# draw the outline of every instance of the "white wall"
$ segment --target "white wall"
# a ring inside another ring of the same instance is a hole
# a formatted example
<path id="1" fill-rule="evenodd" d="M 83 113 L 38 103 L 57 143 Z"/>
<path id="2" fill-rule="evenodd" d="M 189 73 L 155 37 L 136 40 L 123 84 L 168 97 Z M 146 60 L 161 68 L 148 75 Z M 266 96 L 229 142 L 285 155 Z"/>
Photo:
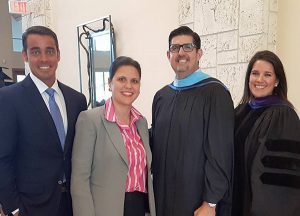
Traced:
<path id="1" fill-rule="evenodd" d="M 132 57 L 139 61 L 142 67 L 142 85 L 141 94 L 135 105 L 147 118 L 151 123 L 151 106 L 153 97 L 156 91 L 173 80 L 174 74 L 166 58 L 167 40 L 169 32 L 178 26 L 178 17 L 179 11 L 178 7 L 179 1 L 175 0 L 154 0 L 150 1 L 146 0 L 126 0 L 122 1 L 114 0 L 107 1 L 99 0 L 74 1 L 68 0 L 63 1 L 59 0 L 52 0 L 52 26 L 57 33 L 59 38 L 61 50 L 61 62 L 59 68 L 60 73 L 59 76 L 60 80 L 79 90 L 79 76 L 78 71 L 76 27 L 79 24 L 112 14 L 112 21 L 115 28 L 117 47 L 117 55 L 127 55 Z M 289 92 L 289 98 L 299 111 L 300 109 L 300 98 L 297 94 L 299 91 L 298 83 L 300 76 L 297 63 L 300 47 L 299 43 L 300 29 L 295 27 L 295 23 L 299 19 L 300 3 L 298 0 L 278 0 L 278 34 L 277 40 L 278 44 L 277 52 L 285 65 L 288 80 Z M 277 1 L 272 0 L 273 3 Z"/>
<path id="2" fill-rule="evenodd" d="M 299 16 L 300 8 L 300 0 L 279 0 L 278 26 L 278 53 L 284 65 L 288 83 L 288 96 L 290 100 L 296 108 L 299 115 L 300 113 L 300 98 L 299 94 L 300 90 L 299 84 L 300 78 L 300 74 L 299 70 L 300 66 L 299 64 L 300 40 L 300 30 L 299 26 L 300 14 Z"/>
<path id="3" fill-rule="evenodd" d="M 174 76 L 173 72 L 166 57 L 166 53 L 168 46 L 168 38 L 169 32 L 178 26 L 178 2 L 175 0 L 150 0 L 128 0 L 124 1 L 114 0 L 105 1 L 101 0 L 89 0 L 83 1 L 63 0 L 53 0 L 52 21 L 53 27 L 58 36 L 61 50 L 61 61 L 59 67 L 59 79 L 71 86 L 79 90 L 79 80 L 77 48 L 77 39 L 76 26 L 82 23 L 109 15 L 111 15 L 113 24 L 115 29 L 117 48 L 117 55 L 126 55 L 138 60 L 142 68 L 142 87 L 140 96 L 135 105 L 150 122 L 152 101 L 155 92 L 163 86 L 171 82 Z"/>
<path id="4" fill-rule="evenodd" d="M 237 105 L 241 100 L 244 88 L 244 82 L 247 66 L 250 59 L 257 51 L 267 49 L 276 51 L 277 16 L 278 6 L 277 0 L 225 0 L 221 1 L 209 0 L 179 0 L 179 10 L 180 24 L 184 25 L 188 24 L 200 35 L 202 43 L 202 49 L 204 54 L 200 62 L 201 68 L 207 73 L 223 82 L 229 89 L 235 105 Z"/>

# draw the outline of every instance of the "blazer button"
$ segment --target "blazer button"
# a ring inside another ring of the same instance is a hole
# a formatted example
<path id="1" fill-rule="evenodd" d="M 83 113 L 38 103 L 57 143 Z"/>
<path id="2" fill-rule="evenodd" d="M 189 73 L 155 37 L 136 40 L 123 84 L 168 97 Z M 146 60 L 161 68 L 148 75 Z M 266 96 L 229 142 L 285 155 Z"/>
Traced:
<path id="1" fill-rule="evenodd" d="M 60 185 L 63 183 L 60 179 L 58 182 L 59 186 Z"/>

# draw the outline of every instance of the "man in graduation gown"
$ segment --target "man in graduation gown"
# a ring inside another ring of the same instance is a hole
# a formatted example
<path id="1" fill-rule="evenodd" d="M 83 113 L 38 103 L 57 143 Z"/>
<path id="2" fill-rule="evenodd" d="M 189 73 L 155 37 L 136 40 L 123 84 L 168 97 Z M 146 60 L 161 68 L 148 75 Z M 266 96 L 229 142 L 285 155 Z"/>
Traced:
<path id="1" fill-rule="evenodd" d="M 176 75 L 174 82 L 158 91 L 154 97 L 152 113 L 152 139 L 153 161 L 152 165 L 155 197 L 156 201 L 157 216 L 189 216 L 230 215 L 230 198 L 232 186 L 234 117 L 233 104 L 229 93 L 225 86 L 218 80 L 209 76 L 199 69 L 199 61 L 202 55 L 200 37 L 188 27 L 182 26 L 172 31 L 169 36 L 169 48 L 167 56 Z"/>

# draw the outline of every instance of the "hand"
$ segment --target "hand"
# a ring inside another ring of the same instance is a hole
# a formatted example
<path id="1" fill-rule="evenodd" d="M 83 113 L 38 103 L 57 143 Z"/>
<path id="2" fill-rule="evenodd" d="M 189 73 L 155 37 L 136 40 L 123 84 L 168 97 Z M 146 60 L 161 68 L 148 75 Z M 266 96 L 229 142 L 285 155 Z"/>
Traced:
<path id="1" fill-rule="evenodd" d="M 215 216 L 215 207 L 210 207 L 208 203 L 204 201 L 202 205 L 197 209 L 194 212 L 194 216 Z"/>
<path id="2" fill-rule="evenodd" d="M 5 215 L 1 207 L 0 210 L 0 216 L 8 216 L 6 215 Z"/>
<path id="3" fill-rule="evenodd" d="M 2 208 L 0 208 L 0 216 L 5 216 L 4 211 L 3 213 Z"/>
<path id="4" fill-rule="evenodd" d="M 6 216 L 8 215 L 5 215 L 2 209 L 0 209 L 0 216 Z M 18 212 L 13 215 L 15 216 L 19 216 L 19 212 Z"/>

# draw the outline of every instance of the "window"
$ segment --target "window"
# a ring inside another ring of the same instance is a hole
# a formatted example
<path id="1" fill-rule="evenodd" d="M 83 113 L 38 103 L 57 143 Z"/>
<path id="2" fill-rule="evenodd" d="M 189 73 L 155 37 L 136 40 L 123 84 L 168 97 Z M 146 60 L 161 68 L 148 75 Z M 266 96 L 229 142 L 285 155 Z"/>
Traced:
<path id="1" fill-rule="evenodd" d="M 21 52 L 22 50 L 22 19 L 21 15 L 12 15 L 11 17 L 12 33 L 13 51 L 16 52 Z"/>

